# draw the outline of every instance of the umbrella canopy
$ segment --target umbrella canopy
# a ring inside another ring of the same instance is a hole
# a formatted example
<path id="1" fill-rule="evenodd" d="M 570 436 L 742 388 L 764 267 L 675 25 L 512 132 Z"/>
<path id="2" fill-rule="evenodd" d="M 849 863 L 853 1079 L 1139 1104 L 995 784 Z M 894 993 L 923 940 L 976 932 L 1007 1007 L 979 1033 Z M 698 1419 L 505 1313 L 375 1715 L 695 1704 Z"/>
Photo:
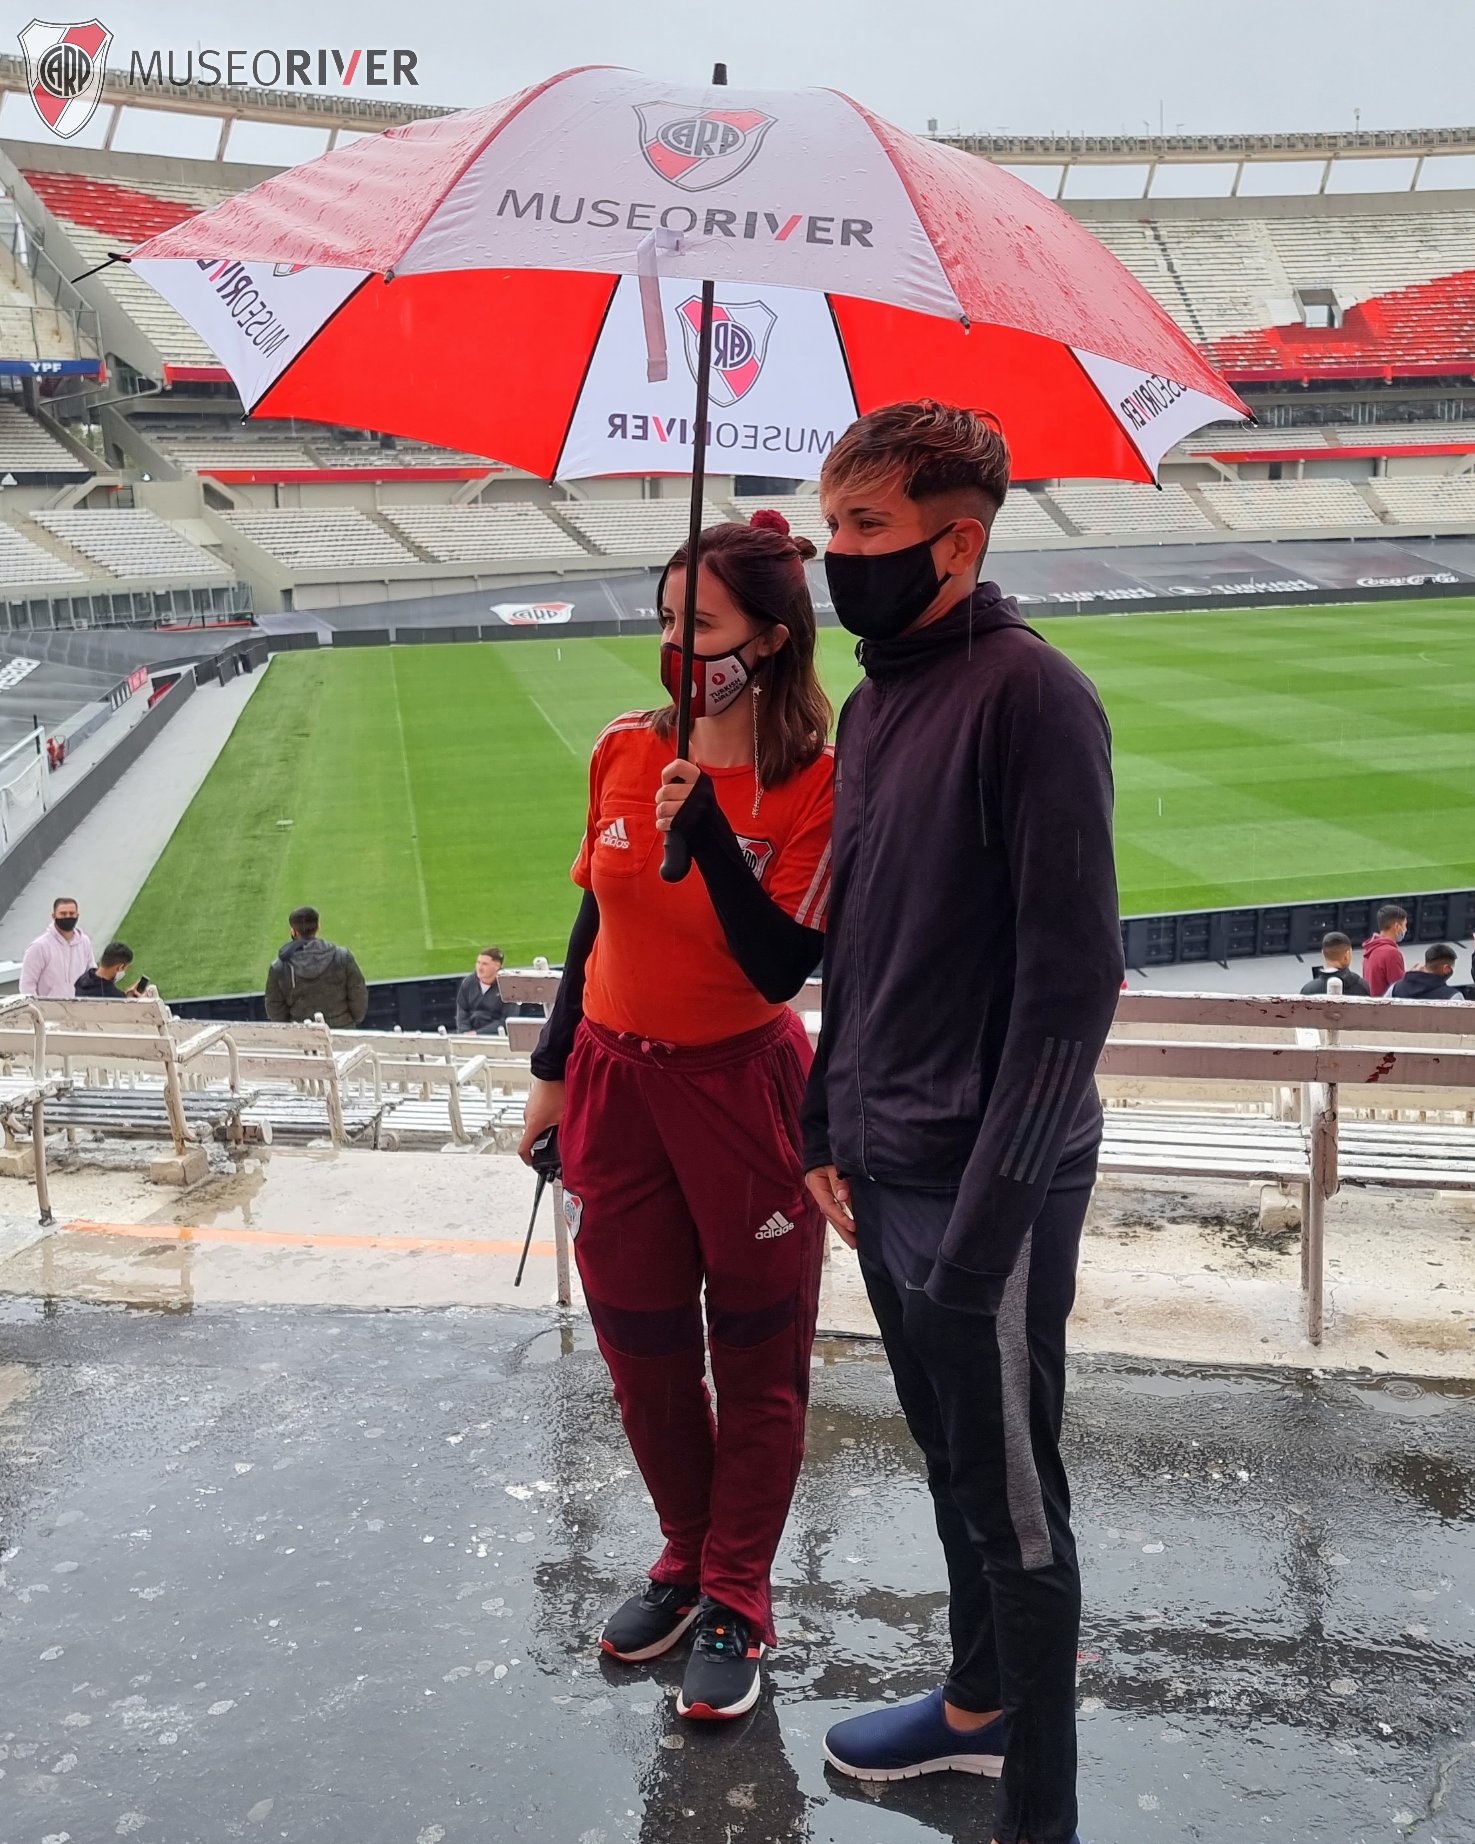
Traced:
<path id="1" fill-rule="evenodd" d="M 348 423 L 478 452 L 549 478 L 692 469 L 692 392 L 702 319 L 698 284 L 714 283 L 709 447 L 739 470 L 810 479 L 839 431 L 859 412 L 903 398 L 931 395 L 994 413 L 1011 444 L 1015 477 L 1091 476 L 1151 480 L 1166 449 L 1198 426 L 1248 413 L 1149 294 L 1086 229 L 1023 182 L 980 159 L 900 131 L 836 91 L 769 92 L 666 84 L 626 70 L 583 67 L 493 105 L 392 129 L 285 172 L 145 242 L 128 258 L 217 351 L 253 415 Z"/>

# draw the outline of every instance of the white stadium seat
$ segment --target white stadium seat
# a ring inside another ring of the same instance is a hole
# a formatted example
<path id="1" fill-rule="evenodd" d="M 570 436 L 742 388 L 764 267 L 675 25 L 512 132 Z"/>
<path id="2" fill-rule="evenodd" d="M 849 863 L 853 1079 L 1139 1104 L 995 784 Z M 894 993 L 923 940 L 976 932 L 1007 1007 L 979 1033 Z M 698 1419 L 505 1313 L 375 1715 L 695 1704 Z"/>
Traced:
<path id="1" fill-rule="evenodd" d="M 10 471 L 19 474 L 27 472 L 85 476 L 90 470 L 56 439 L 37 420 L 17 404 L 0 400 L 0 474 Z"/>
<path id="2" fill-rule="evenodd" d="M 1159 488 L 1143 484 L 1100 482 L 1064 482 L 1051 488 L 1051 497 L 1082 532 L 1206 532 L 1213 529 L 1212 523 L 1180 485 L 1169 484 Z"/>
<path id="3" fill-rule="evenodd" d="M 385 566 L 410 570 L 420 560 L 388 532 L 355 508 L 323 507 L 309 510 L 273 510 L 224 514 L 229 524 L 289 568 L 320 570 Z"/>
<path id="4" fill-rule="evenodd" d="M 33 513 L 33 521 L 93 561 L 110 575 L 123 578 L 198 576 L 226 576 L 228 572 L 219 559 L 188 541 L 152 511 L 119 508 L 111 510 L 72 510 Z"/>
<path id="5" fill-rule="evenodd" d="M 384 516 L 414 544 L 434 559 L 451 562 L 497 562 L 522 558 L 561 560 L 588 559 L 589 552 L 551 519 L 542 508 L 530 503 L 513 502 L 475 506 L 427 506 L 385 507 Z"/>
<path id="6" fill-rule="evenodd" d="M 1351 481 L 1335 479 L 1295 481 L 1256 481 L 1216 482 L 1202 487 L 1204 499 L 1232 530 L 1269 530 L 1287 527 L 1326 527 L 1375 526 L 1381 522 Z"/>
<path id="7" fill-rule="evenodd" d="M 610 555 L 669 556 L 688 536 L 689 508 L 682 498 L 675 496 L 663 500 L 570 502 L 560 507 L 560 513 L 601 551 Z M 703 525 L 725 522 L 732 516 L 708 501 L 703 510 Z"/>
<path id="8" fill-rule="evenodd" d="M 59 558 L 9 525 L 0 521 L 0 587 L 7 589 L 34 584 L 83 582 L 87 580 L 85 572 Z"/>
<path id="9" fill-rule="evenodd" d="M 1405 524 L 1475 522 L 1475 476 L 1466 474 L 1457 476 L 1424 476 L 1378 479 L 1372 483 L 1372 490 L 1394 519 Z"/>

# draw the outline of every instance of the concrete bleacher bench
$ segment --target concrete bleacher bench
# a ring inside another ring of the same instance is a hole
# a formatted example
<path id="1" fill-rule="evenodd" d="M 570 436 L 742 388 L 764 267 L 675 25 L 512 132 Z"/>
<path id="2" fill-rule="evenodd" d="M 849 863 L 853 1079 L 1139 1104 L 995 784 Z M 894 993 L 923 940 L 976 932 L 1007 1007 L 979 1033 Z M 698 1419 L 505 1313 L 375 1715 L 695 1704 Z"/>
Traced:
<path id="1" fill-rule="evenodd" d="M 176 1034 L 176 1022 L 160 1002 L 149 1000 L 44 1000 L 9 1000 L 0 1006 L 0 1063 L 26 1065 L 37 1083 L 56 1073 L 70 1085 L 45 1111 L 49 1127 L 95 1130 L 109 1136 L 171 1141 L 174 1155 L 153 1160 L 149 1176 L 159 1183 L 186 1183 L 204 1175 L 206 1165 L 200 1142 L 208 1137 L 242 1138 L 242 1115 L 255 1097 L 241 1090 L 230 1026 L 215 1023 Z M 201 1058 L 218 1047 L 225 1051 L 229 1082 L 226 1090 L 185 1094 L 184 1077 Z M 148 1072 L 157 1082 L 103 1080 L 123 1072 Z"/>

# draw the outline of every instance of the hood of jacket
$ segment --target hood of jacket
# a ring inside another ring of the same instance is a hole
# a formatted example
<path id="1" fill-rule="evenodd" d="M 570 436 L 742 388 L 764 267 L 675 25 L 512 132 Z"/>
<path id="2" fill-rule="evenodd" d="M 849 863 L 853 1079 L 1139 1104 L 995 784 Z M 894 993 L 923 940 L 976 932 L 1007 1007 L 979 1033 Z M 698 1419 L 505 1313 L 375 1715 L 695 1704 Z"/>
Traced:
<path id="1" fill-rule="evenodd" d="M 964 648 L 991 631 L 1008 626 L 1027 627 L 1013 598 L 1005 596 L 997 584 L 985 580 L 977 585 L 970 596 L 933 622 L 888 641 L 863 641 L 857 645 L 856 656 L 867 676 L 874 679 L 895 679 L 925 668 L 957 648 Z"/>
<path id="2" fill-rule="evenodd" d="M 1362 945 L 1362 952 L 1366 954 L 1373 952 L 1390 950 L 1397 953 L 1402 957 L 1402 949 L 1400 944 L 1387 936 L 1376 934 L 1366 939 Z"/>
<path id="3" fill-rule="evenodd" d="M 338 955 L 337 945 L 320 937 L 292 939 L 285 943 L 279 951 L 279 958 L 296 979 L 313 979 L 325 973 L 334 965 Z"/>
<path id="4" fill-rule="evenodd" d="M 1417 968 L 1405 974 L 1398 984 L 1402 989 L 1398 996 L 1413 998 L 1436 996 L 1443 997 L 1451 991 L 1445 975 L 1422 968 Z"/>

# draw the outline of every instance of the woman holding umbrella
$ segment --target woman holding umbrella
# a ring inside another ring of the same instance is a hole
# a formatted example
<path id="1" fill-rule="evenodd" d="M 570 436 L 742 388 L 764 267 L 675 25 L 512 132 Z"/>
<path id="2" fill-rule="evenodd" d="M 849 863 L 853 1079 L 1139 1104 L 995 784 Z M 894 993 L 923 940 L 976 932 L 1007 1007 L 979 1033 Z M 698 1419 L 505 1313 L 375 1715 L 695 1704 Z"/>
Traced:
<path id="1" fill-rule="evenodd" d="M 600 1641 L 606 1654 L 631 1664 L 663 1654 L 696 1626 L 678 1712 L 703 1719 L 739 1716 L 758 1700 L 760 1657 L 774 1641 L 769 1576 L 800 1465 L 825 1225 L 804 1184 L 798 1110 L 811 1057 L 804 1027 L 787 1003 L 819 961 L 828 893 L 833 761 L 826 741 L 832 713 L 815 672 L 815 620 L 803 566 L 815 549 L 773 511 L 700 534 L 690 762 L 672 761 L 676 706 L 616 718 L 594 745 L 587 829 L 572 877 L 586 892 L 571 936 L 560 994 L 533 1059 L 523 1156 L 549 1124 L 559 1124 L 567 1219 L 597 1340 L 610 1368 L 627 1435 L 666 1537 L 646 1589 L 612 1613 Z M 688 557 L 685 545 L 670 560 L 659 587 L 663 682 L 675 698 Z M 662 833 L 684 837 L 700 876 L 669 884 L 660 875 Z M 721 1419 L 715 1424 L 704 1375 L 708 1349 Z"/>

